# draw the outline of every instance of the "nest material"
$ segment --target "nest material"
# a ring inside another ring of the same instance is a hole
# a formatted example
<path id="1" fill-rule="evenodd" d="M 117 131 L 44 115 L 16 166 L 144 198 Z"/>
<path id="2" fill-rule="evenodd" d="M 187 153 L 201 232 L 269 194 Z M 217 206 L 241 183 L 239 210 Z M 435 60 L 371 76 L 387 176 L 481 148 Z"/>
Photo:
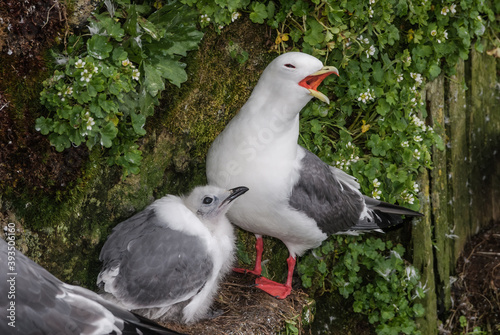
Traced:
<path id="1" fill-rule="evenodd" d="M 275 334 L 286 327 L 287 322 L 298 328 L 300 334 L 303 323 L 310 320 L 302 320 L 302 310 L 312 307 L 313 301 L 302 291 L 294 289 L 286 299 L 279 300 L 258 289 L 253 287 L 255 276 L 232 273 L 223 282 L 213 305 L 213 309 L 222 311 L 221 315 L 209 320 L 204 320 L 191 325 L 183 325 L 175 323 L 163 323 L 169 328 L 184 334 L 209 335 L 221 334 L 226 335 L 260 335 Z"/>

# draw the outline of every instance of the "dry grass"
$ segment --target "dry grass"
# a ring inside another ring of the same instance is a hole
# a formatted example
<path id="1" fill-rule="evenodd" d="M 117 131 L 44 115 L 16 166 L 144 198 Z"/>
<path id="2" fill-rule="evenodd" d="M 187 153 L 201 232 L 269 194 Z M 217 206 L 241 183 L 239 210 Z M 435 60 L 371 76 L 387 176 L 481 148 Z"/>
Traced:
<path id="1" fill-rule="evenodd" d="M 218 310 L 222 310 L 223 314 L 215 318 L 202 321 L 192 325 L 183 325 L 172 323 L 164 324 L 169 328 L 185 334 L 208 335 L 220 334 L 229 335 L 237 335 L 241 334 L 250 335 L 257 334 L 261 335 L 274 334 L 286 327 L 286 321 L 293 320 L 300 332 L 302 325 L 301 315 L 304 307 L 311 306 L 312 302 L 304 292 L 294 289 L 289 297 L 283 300 L 279 300 L 252 286 L 256 276 L 238 274 L 234 273 L 229 276 L 222 285 L 213 307 Z"/>

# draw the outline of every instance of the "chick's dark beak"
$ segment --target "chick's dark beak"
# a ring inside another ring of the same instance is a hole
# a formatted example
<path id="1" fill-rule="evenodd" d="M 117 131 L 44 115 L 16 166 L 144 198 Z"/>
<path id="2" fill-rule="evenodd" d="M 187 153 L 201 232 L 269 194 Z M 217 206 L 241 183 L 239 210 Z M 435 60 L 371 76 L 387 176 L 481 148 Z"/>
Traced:
<path id="1" fill-rule="evenodd" d="M 237 198 L 245 193 L 249 190 L 249 188 L 242 186 L 241 186 L 229 190 L 230 194 L 227 198 L 223 200 L 223 201 L 219 207 L 223 206 L 230 203 Z"/>

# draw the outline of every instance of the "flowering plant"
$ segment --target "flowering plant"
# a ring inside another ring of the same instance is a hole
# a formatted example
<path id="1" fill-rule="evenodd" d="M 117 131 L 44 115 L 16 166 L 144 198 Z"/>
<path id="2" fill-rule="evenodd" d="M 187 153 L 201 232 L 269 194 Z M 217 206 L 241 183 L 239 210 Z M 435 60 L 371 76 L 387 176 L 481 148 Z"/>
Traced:
<path id="1" fill-rule="evenodd" d="M 50 112 L 48 117 L 42 116 L 36 120 L 36 129 L 45 135 L 49 135 L 50 142 L 58 151 L 85 143 L 89 149 L 98 146 L 108 149 L 108 163 L 122 166 L 124 175 L 138 172 L 142 157 L 136 141 L 147 132 L 144 129 L 147 116 L 152 115 L 161 92 L 165 89 L 165 80 L 178 86 L 188 78 L 184 69 L 185 65 L 180 60 L 188 51 L 196 48 L 203 34 L 195 29 L 197 18 L 195 12 L 175 2 L 157 9 L 146 1 L 141 5 L 132 5 L 126 0 L 117 0 L 117 8 L 109 1 L 105 1 L 106 7 L 102 13 L 96 14 L 90 19 L 89 30 L 90 36 L 71 36 L 68 41 L 69 46 L 58 58 L 59 65 L 53 76 L 44 82 L 45 89 L 41 92 L 41 102 Z"/>

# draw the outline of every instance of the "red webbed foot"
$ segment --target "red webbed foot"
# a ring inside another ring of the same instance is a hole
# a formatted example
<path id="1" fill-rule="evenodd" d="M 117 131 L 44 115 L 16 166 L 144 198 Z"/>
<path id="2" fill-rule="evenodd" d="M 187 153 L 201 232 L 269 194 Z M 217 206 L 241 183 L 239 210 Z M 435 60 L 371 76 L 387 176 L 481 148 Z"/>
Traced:
<path id="1" fill-rule="evenodd" d="M 256 279 L 256 287 L 264 291 L 274 297 L 278 299 L 284 299 L 290 294 L 292 289 L 291 285 L 283 284 L 275 282 L 264 277 L 260 277 Z"/>

